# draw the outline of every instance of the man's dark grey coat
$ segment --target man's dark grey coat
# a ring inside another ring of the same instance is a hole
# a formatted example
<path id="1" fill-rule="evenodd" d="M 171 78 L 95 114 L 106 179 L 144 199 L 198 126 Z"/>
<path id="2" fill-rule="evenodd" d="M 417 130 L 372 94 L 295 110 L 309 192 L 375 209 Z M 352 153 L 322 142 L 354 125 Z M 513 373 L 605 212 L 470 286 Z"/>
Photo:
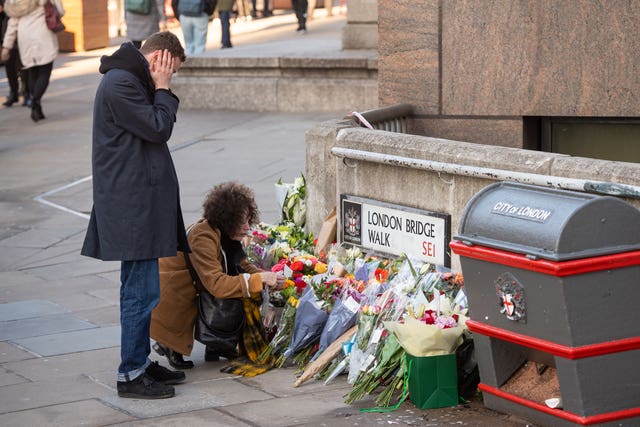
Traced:
<path id="1" fill-rule="evenodd" d="M 179 198 L 178 180 L 167 144 L 172 132 L 179 103 L 179 99 L 168 90 L 155 90 L 146 59 L 131 43 L 125 43 L 113 55 L 102 57 L 100 71 L 104 74 L 97 90 L 94 105 L 92 158 L 94 203 L 87 232 L 81 254 L 103 260 L 144 260 L 176 255 L 177 250 L 188 250 Z"/>

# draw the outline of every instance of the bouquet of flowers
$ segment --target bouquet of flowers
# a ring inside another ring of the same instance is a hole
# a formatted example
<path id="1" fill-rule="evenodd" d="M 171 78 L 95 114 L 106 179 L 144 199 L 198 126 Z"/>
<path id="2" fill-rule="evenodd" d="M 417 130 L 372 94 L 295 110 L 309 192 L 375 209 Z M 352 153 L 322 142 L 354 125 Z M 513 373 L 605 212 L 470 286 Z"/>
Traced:
<path id="1" fill-rule="evenodd" d="M 299 302 L 296 315 L 293 333 L 289 346 L 282 355 L 286 358 L 293 358 L 297 353 L 301 353 L 296 361 L 299 367 L 307 363 L 311 350 L 311 346 L 317 342 L 326 322 L 329 314 L 321 308 L 322 303 L 310 287 L 303 294 Z"/>
<path id="2" fill-rule="evenodd" d="M 340 286 L 342 290 L 340 298 L 335 303 L 331 310 L 328 318 L 320 337 L 318 353 L 324 350 L 340 336 L 356 324 L 360 303 L 364 296 L 361 292 L 358 291 L 357 282 L 350 278 L 340 278 L 332 280 L 342 282 Z"/>
<path id="3" fill-rule="evenodd" d="M 399 321 L 386 322 L 385 326 L 396 335 L 403 348 L 411 355 L 418 357 L 450 354 L 454 352 L 463 339 L 463 334 L 466 330 L 466 309 L 462 309 L 454 303 L 445 293 L 435 289 L 430 300 L 425 305 L 417 297 L 415 302 L 411 302 L 407 308 L 407 315 Z"/>
<path id="4" fill-rule="evenodd" d="M 273 263 L 273 258 L 269 253 L 269 248 L 273 243 L 273 238 L 271 238 L 268 228 L 265 224 L 261 223 L 251 231 L 249 236 L 243 240 L 243 246 L 247 256 L 248 260 L 258 267 L 264 270 L 270 269 Z"/>
<path id="5" fill-rule="evenodd" d="M 306 180 L 303 174 L 294 180 L 293 184 L 283 184 L 281 178 L 276 185 L 276 191 L 278 202 L 281 207 L 282 221 L 287 221 L 292 222 L 298 226 L 304 227 L 306 220 Z"/>
<path id="6" fill-rule="evenodd" d="M 278 324 L 276 333 L 260 355 L 258 360 L 263 361 L 267 361 L 271 355 L 277 358 L 275 364 L 276 367 L 281 367 L 286 359 L 282 355 L 288 346 L 292 336 L 294 328 L 297 308 L 299 301 L 295 296 L 290 296 L 287 300 L 282 313 Z"/>
<path id="7" fill-rule="evenodd" d="M 403 362 L 404 350 L 393 335 L 386 328 L 386 322 L 398 320 L 404 315 L 407 302 L 412 296 L 421 280 L 422 276 L 416 272 L 411 261 L 404 257 L 400 263 L 392 263 L 392 277 L 389 281 L 388 288 L 377 298 L 373 312 L 375 317 L 364 315 L 364 319 L 372 319 L 368 321 L 374 324 L 373 331 L 369 334 L 365 328 L 361 342 L 358 336 L 355 347 L 350 356 L 351 364 L 349 374 L 349 381 L 353 383 L 353 388 L 344 402 L 351 403 L 360 399 L 376 390 L 380 385 L 385 386 L 385 390 L 379 395 L 376 401 L 379 405 L 387 406 L 393 395 L 394 391 L 402 385 L 404 376 L 404 367 Z"/>

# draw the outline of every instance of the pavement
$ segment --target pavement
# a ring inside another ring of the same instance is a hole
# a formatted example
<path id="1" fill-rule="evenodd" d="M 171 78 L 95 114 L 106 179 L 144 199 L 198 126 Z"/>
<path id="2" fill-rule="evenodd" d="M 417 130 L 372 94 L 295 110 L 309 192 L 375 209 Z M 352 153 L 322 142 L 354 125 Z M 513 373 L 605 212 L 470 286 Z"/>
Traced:
<path id="1" fill-rule="evenodd" d="M 363 413 L 358 409 L 374 405 L 370 399 L 347 406 L 343 400 L 350 388 L 344 375 L 327 385 L 314 380 L 294 389 L 295 373 L 293 368 L 276 369 L 251 379 L 220 373 L 223 362 L 204 362 L 204 347 L 198 344 L 190 358 L 197 366 L 187 372 L 187 382 L 177 386 L 175 398 L 151 401 L 118 398 L 115 390 L 119 348 L 119 263 L 96 261 L 79 255 L 91 205 L 91 115 L 94 92 L 100 76 L 97 71 L 100 57 L 113 51 L 119 43 L 115 39 L 112 47 L 88 52 L 61 54 L 55 63 L 52 80 L 42 103 L 46 119 L 34 124 L 29 117 L 29 110 L 21 105 L 0 109 L 0 426 L 306 426 L 407 425 L 438 426 L 453 425 L 510 427 L 528 425 L 517 418 L 486 409 L 479 398 L 452 408 L 420 410 L 407 401 L 392 413 Z M 277 222 L 274 184 L 279 178 L 288 183 L 305 170 L 305 131 L 316 123 L 345 116 L 344 110 L 330 113 L 271 113 L 194 110 L 180 110 L 170 145 L 180 182 L 182 204 L 186 223 L 199 219 L 204 194 L 216 183 L 235 179 L 255 189 L 263 221 Z M 295 55 L 325 51 L 328 46 L 338 46 L 345 15 L 323 16 L 320 9 L 305 36 L 295 34 L 295 18 L 291 13 L 263 19 L 233 23 L 233 50 L 218 50 L 218 35 L 213 27 L 207 55 Z M 9 93 L 3 67 L 0 71 L 0 93 Z M 152 358 L 167 366 L 166 360 L 152 353 Z"/>

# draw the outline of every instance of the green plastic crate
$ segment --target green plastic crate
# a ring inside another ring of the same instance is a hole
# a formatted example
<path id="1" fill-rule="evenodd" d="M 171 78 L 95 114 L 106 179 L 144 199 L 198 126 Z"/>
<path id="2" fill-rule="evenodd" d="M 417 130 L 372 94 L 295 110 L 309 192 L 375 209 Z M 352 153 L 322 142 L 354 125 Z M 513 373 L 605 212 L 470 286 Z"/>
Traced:
<path id="1" fill-rule="evenodd" d="M 439 408 L 444 407 L 456 406 L 459 402 L 458 393 L 457 364 L 456 353 L 447 355 L 422 357 L 417 357 L 406 354 L 407 364 L 409 371 L 409 399 L 415 406 L 421 409 Z"/>

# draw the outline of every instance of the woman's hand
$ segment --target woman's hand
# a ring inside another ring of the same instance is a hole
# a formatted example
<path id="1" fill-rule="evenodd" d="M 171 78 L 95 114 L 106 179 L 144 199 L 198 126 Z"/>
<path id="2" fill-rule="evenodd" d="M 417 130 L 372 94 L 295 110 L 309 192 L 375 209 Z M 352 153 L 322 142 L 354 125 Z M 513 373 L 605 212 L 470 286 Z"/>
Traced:
<path id="1" fill-rule="evenodd" d="M 283 275 L 270 272 L 260 272 L 261 278 L 264 285 L 271 289 L 276 290 L 282 289 L 285 279 Z"/>

